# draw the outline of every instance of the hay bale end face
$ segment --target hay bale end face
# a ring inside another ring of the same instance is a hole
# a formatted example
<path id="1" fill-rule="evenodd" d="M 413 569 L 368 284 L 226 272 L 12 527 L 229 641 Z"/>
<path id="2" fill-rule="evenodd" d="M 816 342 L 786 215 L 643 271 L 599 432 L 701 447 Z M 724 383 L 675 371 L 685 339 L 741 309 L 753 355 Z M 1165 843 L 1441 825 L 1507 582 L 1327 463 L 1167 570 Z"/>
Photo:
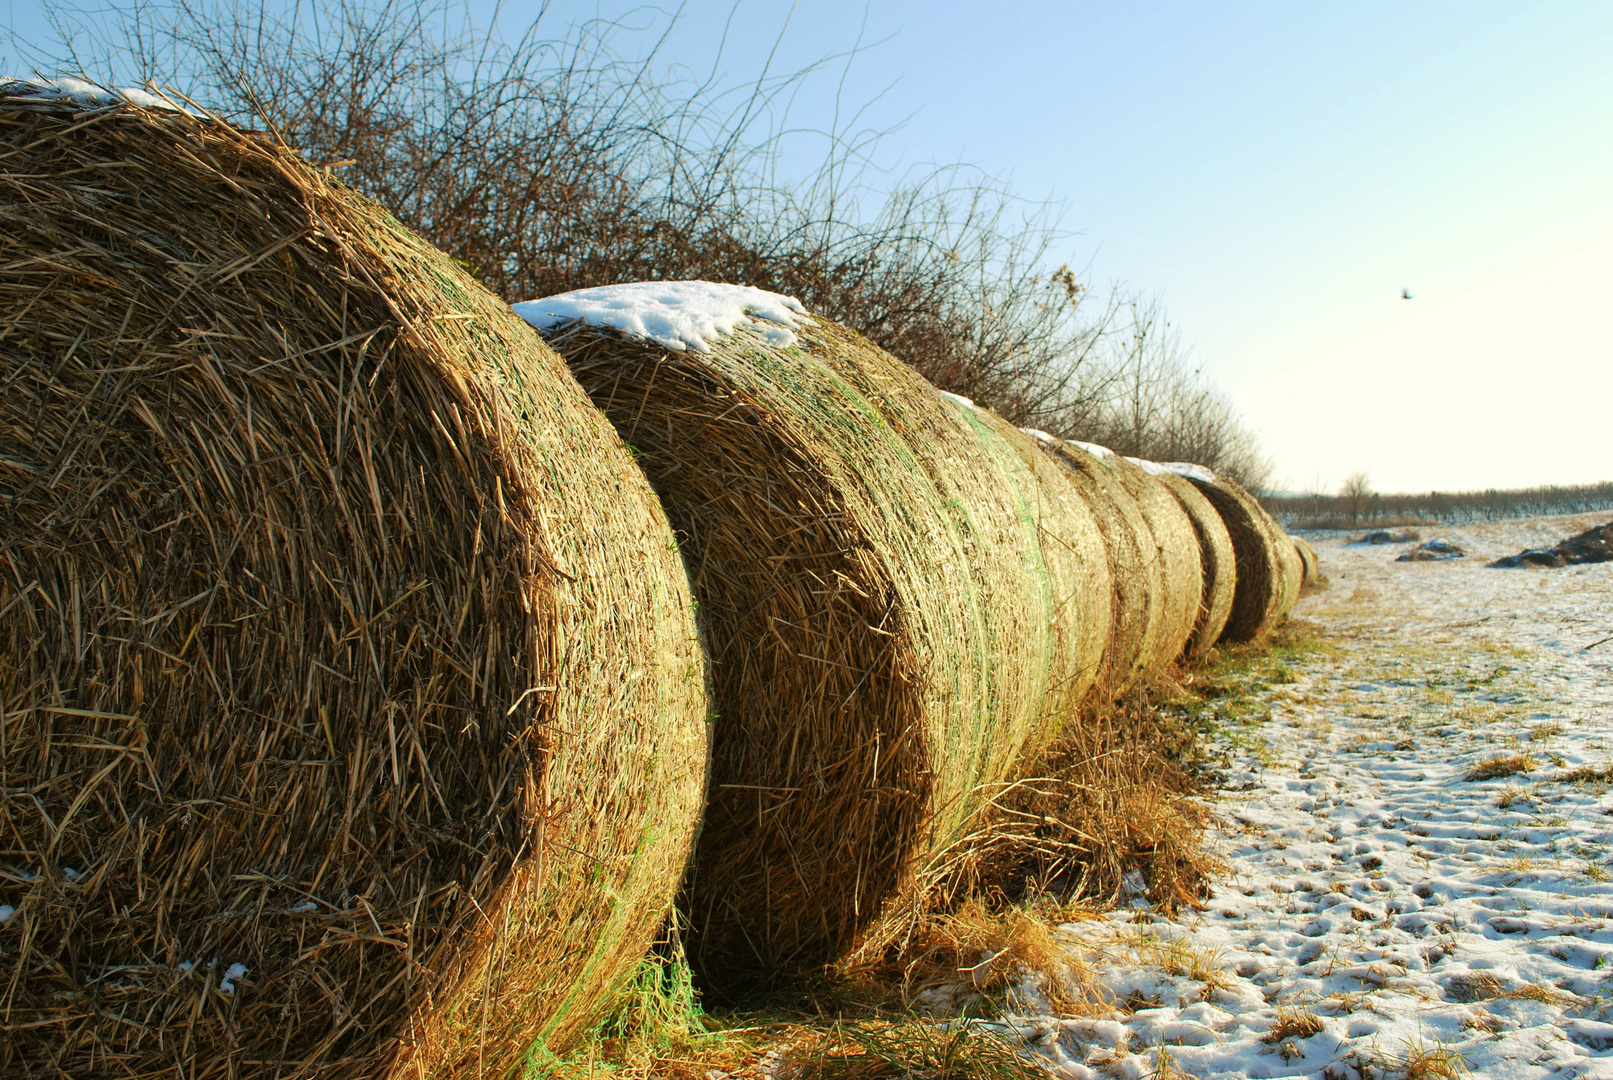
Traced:
<path id="1" fill-rule="evenodd" d="M 711 651 L 717 712 L 711 797 L 686 898 L 690 955 L 709 997 L 739 998 L 776 974 L 805 971 L 871 947 L 969 852 L 964 841 L 993 792 L 1057 730 L 1062 704 L 1089 686 L 1108 619 L 1108 583 L 1091 517 L 1012 429 L 963 402 L 949 402 L 903 365 L 857 336 L 773 294 L 699 282 L 610 287 L 515 306 L 540 327 L 639 458 L 680 535 Z"/>
<path id="2" fill-rule="evenodd" d="M 0 1071 L 8 1075 L 230 1077 L 258 1072 L 327 1078 L 516 1073 L 533 1054 L 567 1049 L 645 952 L 677 889 L 702 801 L 709 704 L 686 576 L 652 491 L 555 355 L 497 299 L 379 209 L 274 143 L 182 112 L 0 97 L 0 562 L 0 802 L 7 846 L 0 976 L 9 989 Z"/>
<path id="3" fill-rule="evenodd" d="M 1167 463 L 1161 466 L 1187 480 L 1208 500 L 1220 516 L 1232 542 L 1236 566 L 1234 600 L 1221 639 L 1240 643 L 1261 638 L 1290 611 L 1297 597 L 1303 572 L 1298 555 L 1286 533 L 1247 491 L 1229 478 L 1219 477 L 1202 466 L 1186 463 Z"/>

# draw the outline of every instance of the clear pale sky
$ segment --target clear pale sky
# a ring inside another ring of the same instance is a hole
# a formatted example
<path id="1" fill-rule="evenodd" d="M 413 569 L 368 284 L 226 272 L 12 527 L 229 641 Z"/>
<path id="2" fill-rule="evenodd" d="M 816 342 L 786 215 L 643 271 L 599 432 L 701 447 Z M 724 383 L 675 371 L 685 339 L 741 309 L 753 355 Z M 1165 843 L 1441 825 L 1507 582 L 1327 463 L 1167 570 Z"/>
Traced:
<path id="1" fill-rule="evenodd" d="M 1053 3 L 872 2 L 752 0 L 738 7 L 720 68 L 736 78 L 752 75 L 789 19 L 775 68 L 789 71 L 857 41 L 880 42 L 851 66 L 841 100 L 858 105 L 882 93 L 866 117 L 876 128 L 907 120 L 882 143 L 889 164 L 965 160 L 1010 180 L 1023 195 L 1064 201 L 1069 260 L 1101 286 L 1113 281 L 1159 295 L 1203 371 L 1232 397 L 1275 461 L 1280 486 L 1330 489 L 1358 469 L 1383 491 L 1523 486 L 1613 480 L 1613 2 L 1566 3 Z M 730 5 L 689 4 L 662 55 L 695 69 L 709 68 Z M 545 18 L 553 26 L 599 13 L 652 24 L 666 12 L 558 0 Z M 795 111 L 805 123 L 827 123 L 839 74 L 810 82 Z M 505 3 L 500 22 L 515 30 L 536 8 Z M 12 24 L 25 33 L 32 5 L 10 0 Z"/>

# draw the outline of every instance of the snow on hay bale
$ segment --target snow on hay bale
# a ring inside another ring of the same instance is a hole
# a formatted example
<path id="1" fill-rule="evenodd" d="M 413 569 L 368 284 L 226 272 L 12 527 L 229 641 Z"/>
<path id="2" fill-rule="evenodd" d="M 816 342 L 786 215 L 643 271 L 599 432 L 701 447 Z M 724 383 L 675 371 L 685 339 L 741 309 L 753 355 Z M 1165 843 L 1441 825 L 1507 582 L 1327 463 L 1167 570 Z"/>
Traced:
<path id="1" fill-rule="evenodd" d="M 1201 572 L 1201 601 L 1193 627 L 1184 648 L 1183 657 L 1188 660 L 1199 659 L 1218 641 L 1231 614 L 1236 585 L 1235 553 L 1230 534 L 1216 509 L 1190 481 L 1153 462 L 1134 458 L 1128 460 L 1158 480 L 1175 498 L 1190 520 L 1198 543 Z"/>
<path id="2" fill-rule="evenodd" d="M 0 98 L 0 502 L 0 724 L 5 842 L 0 978 L 8 988 L 0 1073 L 218 1078 L 262 1071 L 305 1077 L 508 1075 L 545 1048 L 564 1051 L 644 954 L 677 892 L 703 796 L 709 704 L 686 576 L 655 497 L 611 431 L 535 333 L 447 258 L 291 152 L 211 119 L 120 104 L 19 98 Z"/>
<path id="3" fill-rule="evenodd" d="M 1233 605 L 1221 639 L 1240 642 L 1259 639 L 1289 612 L 1298 596 L 1302 574 L 1300 559 L 1287 534 L 1248 492 L 1229 478 L 1219 477 L 1205 467 L 1189 463 L 1164 463 L 1162 467 L 1188 480 L 1209 501 L 1221 517 L 1231 539 L 1235 555 L 1236 577 Z"/>
<path id="4" fill-rule="evenodd" d="M 959 398 L 951 402 L 889 355 L 835 324 L 809 316 L 795 299 L 737 286 L 675 282 L 604 287 L 516 305 L 549 339 L 638 456 L 680 534 L 713 659 L 717 713 L 711 797 L 685 902 L 692 922 L 689 951 L 709 993 L 732 998 L 775 972 L 809 969 L 870 946 L 952 868 L 992 793 L 1052 736 L 1092 680 L 1108 622 L 1108 581 L 1091 516 L 1013 430 Z"/>

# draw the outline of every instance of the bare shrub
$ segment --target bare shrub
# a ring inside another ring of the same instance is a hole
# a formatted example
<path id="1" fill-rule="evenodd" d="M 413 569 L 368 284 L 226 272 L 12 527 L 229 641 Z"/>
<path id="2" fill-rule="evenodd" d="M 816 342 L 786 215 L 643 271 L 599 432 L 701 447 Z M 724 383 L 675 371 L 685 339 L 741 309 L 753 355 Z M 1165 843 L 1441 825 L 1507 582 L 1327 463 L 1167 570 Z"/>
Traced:
<path id="1" fill-rule="evenodd" d="M 1118 290 L 1099 304 L 1067 266 L 1050 269 L 1064 237 L 1055 205 L 1028 203 L 980 171 L 954 164 L 887 178 L 874 164 L 881 132 L 864 126 L 862 109 L 844 108 L 841 127 L 816 134 L 825 148 L 822 161 L 797 180 L 781 171 L 785 148 L 803 137 L 791 124 L 788 101 L 808 81 L 858 57 L 858 45 L 804 70 L 779 74 L 766 65 L 750 79 L 725 83 L 667 66 L 659 56 L 666 28 L 596 20 L 551 32 L 544 11 L 517 37 L 475 22 L 463 0 L 322 0 L 286 5 L 263 0 L 174 0 L 91 9 L 51 0 L 58 41 L 12 50 L 37 69 L 172 86 L 238 124 L 273 132 L 380 202 L 506 298 L 521 299 L 618 281 L 691 278 L 736 281 L 796 295 L 816 311 L 851 326 L 943 388 L 972 397 L 1015 424 L 1105 444 L 1135 456 L 1202 462 L 1256 489 L 1267 475 L 1257 448 L 1226 400 L 1191 372 L 1156 306 L 1127 301 Z"/>
<path id="2" fill-rule="evenodd" d="M 1105 326 L 1096 349 L 1101 358 L 1093 367 L 1103 374 L 1104 386 L 1089 412 L 1076 421 L 1078 431 L 1073 437 L 1105 445 L 1125 455 L 1160 461 L 1187 461 L 1203 464 L 1253 490 L 1260 490 L 1270 477 L 1271 465 L 1227 398 L 1202 379 L 1200 372 L 1190 367 L 1176 328 L 1171 326 L 1157 302 L 1127 300 Z"/>

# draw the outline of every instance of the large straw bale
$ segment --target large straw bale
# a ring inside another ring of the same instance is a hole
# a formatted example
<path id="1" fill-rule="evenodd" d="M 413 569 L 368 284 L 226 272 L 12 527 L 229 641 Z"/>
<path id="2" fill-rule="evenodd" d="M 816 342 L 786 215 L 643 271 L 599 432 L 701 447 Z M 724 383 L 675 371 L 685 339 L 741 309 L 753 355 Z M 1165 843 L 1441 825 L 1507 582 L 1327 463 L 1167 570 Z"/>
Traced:
<path id="1" fill-rule="evenodd" d="M 1093 693 L 1106 700 L 1121 695 L 1146 674 L 1166 666 L 1180 650 L 1181 640 L 1168 656 L 1165 570 L 1148 516 L 1115 465 L 1115 455 L 1103 448 L 1043 436 L 1040 441 L 1064 468 L 1066 476 L 1096 518 L 1105 544 L 1113 592 L 1108 644 Z"/>
<path id="2" fill-rule="evenodd" d="M 893 358 L 850 331 L 802 313 L 793 335 L 742 322 L 698 347 L 670 348 L 571 318 L 547 322 L 550 299 L 530 306 L 583 385 L 633 447 L 681 537 L 712 655 L 717 706 L 712 792 L 685 903 L 692 923 L 689 951 L 709 995 L 732 998 L 786 972 L 807 970 L 871 947 L 968 853 L 967 840 L 991 796 L 1043 747 L 1093 680 L 1109 618 L 1109 586 L 1096 527 L 1080 502 L 1011 427 L 963 402 L 950 402 Z"/>
<path id="3" fill-rule="evenodd" d="M 1193 522 L 1180 502 L 1160 480 L 1133 461 L 1102 448 L 1087 446 L 1111 476 L 1135 501 L 1147 526 L 1144 556 L 1156 562 L 1159 568 L 1159 592 L 1150 605 L 1151 630 L 1149 648 L 1145 649 L 1142 662 L 1145 674 L 1157 673 L 1178 659 L 1187 645 L 1201 609 L 1204 587 L 1199 543 Z"/>
<path id="4" fill-rule="evenodd" d="M 1317 585 L 1320 580 L 1319 560 L 1315 549 L 1304 538 L 1291 536 L 1292 542 L 1301 561 L 1302 567 L 1302 587 L 1311 587 Z"/>
<path id="5" fill-rule="evenodd" d="M 1219 639 L 1231 614 L 1236 588 L 1236 556 L 1231 537 L 1219 513 L 1191 482 L 1151 462 L 1134 461 L 1142 468 L 1157 479 L 1176 499 L 1190 520 L 1198 542 L 1202 581 L 1201 604 L 1182 656 L 1189 661 L 1202 657 Z"/>
<path id="6" fill-rule="evenodd" d="M 444 256 L 294 153 L 205 117 L 125 106 L 84 108 L 11 96 L 0 99 L 0 822 L 0 902 L 13 909 L 0 932 L 0 1073 L 11 1077 L 514 1076 L 532 1056 L 566 1049 L 645 952 L 677 892 L 703 796 L 709 703 L 686 575 L 653 494 L 615 436 L 534 332 Z"/>
<path id="7" fill-rule="evenodd" d="M 1218 512 L 1232 541 L 1236 564 L 1236 583 L 1232 608 L 1221 639 L 1243 643 L 1261 638 L 1289 612 L 1297 598 L 1303 570 L 1297 553 L 1284 531 L 1246 490 L 1229 478 L 1219 476 L 1201 466 L 1185 463 L 1172 463 L 1165 466 L 1190 481 Z"/>
<path id="8" fill-rule="evenodd" d="M 1273 535 L 1279 560 L 1280 582 L 1280 594 L 1276 606 L 1274 621 L 1286 618 L 1299 598 L 1305 582 L 1305 563 L 1290 533 L 1256 502 L 1264 523 Z"/>

